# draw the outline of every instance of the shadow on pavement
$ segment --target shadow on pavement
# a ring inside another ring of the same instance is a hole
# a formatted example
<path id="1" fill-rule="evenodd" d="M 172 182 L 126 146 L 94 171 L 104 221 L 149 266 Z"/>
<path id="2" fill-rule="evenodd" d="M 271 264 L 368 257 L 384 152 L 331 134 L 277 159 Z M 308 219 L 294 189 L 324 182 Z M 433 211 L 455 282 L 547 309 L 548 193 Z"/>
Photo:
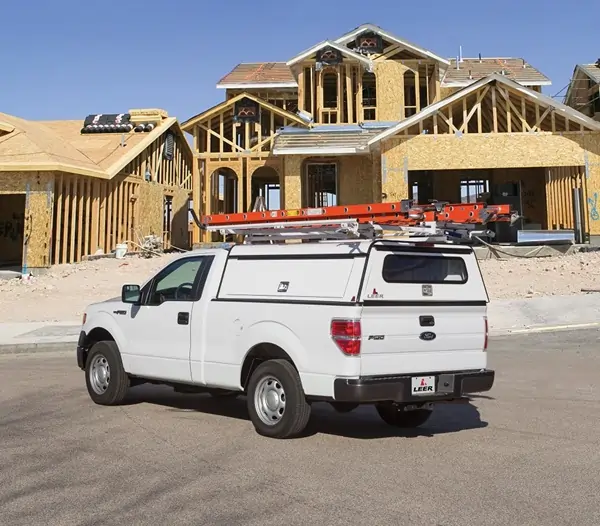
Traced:
<path id="1" fill-rule="evenodd" d="M 479 410 L 471 402 L 476 398 L 492 398 L 483 396 L 472 396 L 469 403 L 459 404 L 441 404 L 436 407 L 432 416 L 427 423 L 416 429 L 397 429 L 386 424 L 381 420 L 373 406 L 369 405 L 361 406 L 349 413 L 338 413 L 327 403 L 313 403 L 311 418 L 306 430 L 299 438 L 322 434 L 361 439 L 373 439 L 393 437 L 403 437 L 407 438 L 426 437 L 488 427 L 488 423 L 482 420 Z M 139 386 L 132 389 L 125 404 L 130 405 L 145 403 L 162 406 L 176 412 L 187 412 L 191 411 L 249 421 L 245 395 L 234 398 L 214 398 L 207 394 L 181 394 L 173 392 L 170 388 L 161 386 Z"/>

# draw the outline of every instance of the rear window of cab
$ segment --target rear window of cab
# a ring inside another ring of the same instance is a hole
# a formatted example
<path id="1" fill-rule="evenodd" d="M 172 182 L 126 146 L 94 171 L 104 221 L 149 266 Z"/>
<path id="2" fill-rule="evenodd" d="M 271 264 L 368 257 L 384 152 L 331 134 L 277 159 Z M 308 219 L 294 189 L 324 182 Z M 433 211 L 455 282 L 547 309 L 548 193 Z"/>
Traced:
<path id="1" fill-rule="evenodd" d="M 463 259 L 459 257 L 449 257 L 437 255 L 430 255 L 389 254 L 383 259 L 382 276 L 385 281 L 389 283 L 450 284 L 463 284 L 467 282 L 468 278 L 467 268 Z"/>

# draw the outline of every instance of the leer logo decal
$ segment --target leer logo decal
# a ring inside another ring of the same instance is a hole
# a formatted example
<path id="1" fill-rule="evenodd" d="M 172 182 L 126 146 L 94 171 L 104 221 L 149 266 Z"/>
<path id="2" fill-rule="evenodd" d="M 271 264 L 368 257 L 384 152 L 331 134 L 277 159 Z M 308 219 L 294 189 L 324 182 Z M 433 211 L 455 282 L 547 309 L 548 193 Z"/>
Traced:
<path id="1" fill-rule="evenodd" d="M 433 385 L 428 385 L 425 379 L 426 378 L 422 378 L 420 382 L 419 386 L 413 387 L 413 393 L 424 393 L 433 392 Z"/>
<path id="2" fill-rule="evenodd" d="M 367 298 L 370 299 L 383 299 L 384 297 L 384 295 L 377 292 L 376 288 L 374 288 L 371 294 L 367 294 Z"/>

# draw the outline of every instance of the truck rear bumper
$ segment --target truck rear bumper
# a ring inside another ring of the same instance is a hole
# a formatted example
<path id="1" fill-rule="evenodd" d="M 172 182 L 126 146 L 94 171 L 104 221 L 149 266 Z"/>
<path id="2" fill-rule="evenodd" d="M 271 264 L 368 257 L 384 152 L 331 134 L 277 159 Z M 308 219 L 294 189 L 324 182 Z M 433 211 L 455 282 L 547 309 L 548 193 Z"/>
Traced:
<path id="1" fill-rule="evenodd" d="M 423 403 L 448 400 L 461 397 L 466 394 L 489 391 L 493 385 L 496 373 L 492 370 L 485 369 L 474 371 L 461 371 L 438 373 L 424 373 L 407 376 L 408 375 L 381 377 L 338 378 L 334 379 L 334 400 L 361 403 L 368 403 L 390 401 L 405 403 Z M 431 377 L 435 377 L 435 391 L 430 394 L 412 394 L 412 378 L 419 377 Z"/>

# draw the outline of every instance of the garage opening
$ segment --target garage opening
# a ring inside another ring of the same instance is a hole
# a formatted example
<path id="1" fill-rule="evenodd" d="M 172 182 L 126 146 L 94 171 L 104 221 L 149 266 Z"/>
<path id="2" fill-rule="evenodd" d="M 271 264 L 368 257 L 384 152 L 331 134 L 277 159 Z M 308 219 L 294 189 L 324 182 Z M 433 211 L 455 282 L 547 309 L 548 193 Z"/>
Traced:
<path id="1" fill-rule="evenodd" d="M 23 249 L 24 225 L 25 195 L 17 194 L 9 194 L 7 195 L 0 195 L 0 268 L 7 269 L 21 270 Z"/>
<path id="2" fill-rule="evenodd" d="M 461 203 L 484 202 L 490 204 L 508 204 L 523 217 L 512 225 L 508 222 L 490 223 L 487 227 L 495 233 L 494 243 L 516 243 L 518 230 L 556 230 L 573 229 L 575 223 L 572 199 L 572 189 L 580 186 L 583 190 L 583 205 L 587 202 L 584 167 L 567 167 L 553 168 L 534 167 L 530 168 L 501 168 L 473 170 L 455 170 L 413 171 L 409 172 L 409 197 L 424 205 L 433 200 Z M 584 217 L 584 232 L 589 232 L 588 219 Z"/>

